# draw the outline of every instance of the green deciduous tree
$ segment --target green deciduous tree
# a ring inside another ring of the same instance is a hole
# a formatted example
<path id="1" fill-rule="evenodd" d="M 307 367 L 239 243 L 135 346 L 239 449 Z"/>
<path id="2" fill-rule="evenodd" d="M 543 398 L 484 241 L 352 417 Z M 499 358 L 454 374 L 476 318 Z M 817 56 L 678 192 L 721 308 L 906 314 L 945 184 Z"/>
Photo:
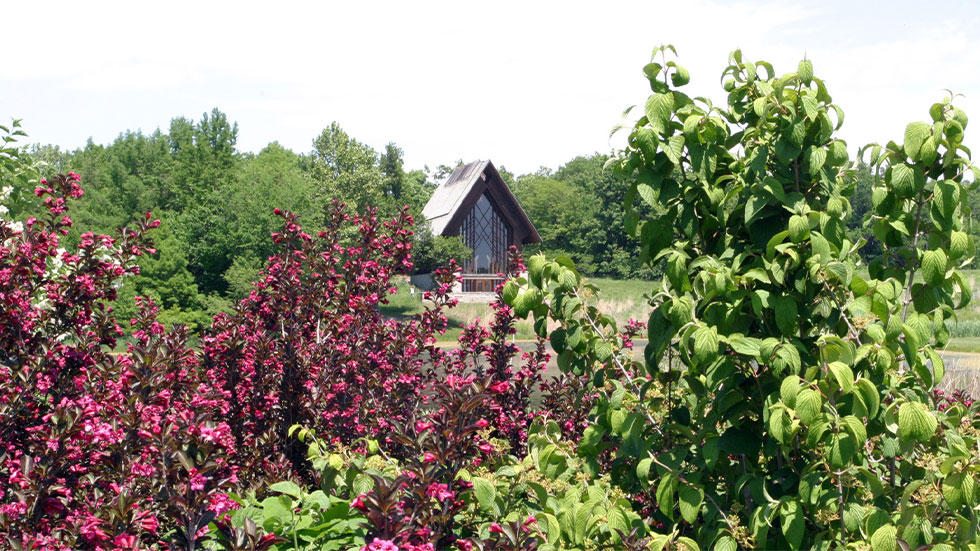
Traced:
<path id="1" fill-rule="evenodd" d="M 308 168 L 323 206 L 325 212 L 332 208 L 332 199 L 338 199 L 346 203 L 355 210 L 367 207 L 382 207 L 387 203 L 384 188 L 386 181 L 384 172 L 379 165 L 377 152 L 369 146 L 358 141 L 347 134 L 337 122 L 333 122 L 313 142 L 314 148 L 309 157 Z M 393 170 L 398 167 L 387 166 Z"/>
<path id="2" fill-rule="evenodd" d="M 601 206 L 597 198 L 588 190 L 576 184 L 559 181 L 545 174 L 539 173 L 519 177 L 513 187 L 515 196 L 541 236 L 543 242 L 528 247 L 528 252 L 542 251 L 551 256 L 566 254 L 572 256 L 585 272 L 593 273 L 597 272 L 594 258 L 596 242 L 602 242 L 605 236 L 597 224 Z"/>

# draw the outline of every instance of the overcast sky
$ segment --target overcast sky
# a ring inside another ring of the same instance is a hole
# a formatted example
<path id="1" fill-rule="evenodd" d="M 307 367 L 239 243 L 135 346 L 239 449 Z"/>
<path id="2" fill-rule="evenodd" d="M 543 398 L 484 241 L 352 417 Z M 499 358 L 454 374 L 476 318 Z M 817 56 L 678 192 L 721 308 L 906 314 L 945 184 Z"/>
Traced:
<path id="1" fill-rule="evenodd" d="M 627 106 L 643 103 L 650 91 L 641 71 L 655 45 L 673 43 L 693 78 L 686 91 L 725 103 L 719 80 L 730 50 L 740 47 L 748 58 L 770 60 L 779 73 L 793 71 L 805 54 L 847 116 L 842 134 L 852 150 L 869 141 L 900 140 L 907 122 L 928 119 L 928 106 L 946 96 L 945 88 L 966 96 L 955 101 L 980 122 L 980 41 L 974 35 L 980 21 L 980 4 L 972 2 L 751 1 L 533 2 L 404 2 L 214 2 L 210 0 L 154 2 L 49 2 L 35 0 L 4 3 L 0 73 L 0 117 L 22 118 L 32 141 L 76 148 L 90 138 L 108 144 L 123 130 L 165 130 L 176 115 L 196 119 L 216 106 L 239 124 L 239 150 L 257 152 L 272 140 L 298 152 L 310 152 L 313 139 L 334 120 L 354 137 L 379 149 L 392 140 L 404 149 L 407 168 L 488 158 L 518 174 L 563 164 L 575 156 L 623 146 L 607 136 Z M 980 128 L 967 130 L 967 145 L 977 145 Z"/>

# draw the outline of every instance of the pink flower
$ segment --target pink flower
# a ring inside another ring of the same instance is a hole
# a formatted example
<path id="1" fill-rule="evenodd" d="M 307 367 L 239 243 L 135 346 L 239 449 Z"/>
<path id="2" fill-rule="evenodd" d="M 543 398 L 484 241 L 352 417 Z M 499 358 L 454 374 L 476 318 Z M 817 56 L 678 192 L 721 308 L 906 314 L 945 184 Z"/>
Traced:
<path id="1" fill-rule="evenodd" d="M 369 544 L 361 548 L 361 551 L 399 551 L 399 547 L 389 540 L 375 539 Z"/>
<path id="2" fill-rule="evenodd" d="M 190 482 L 190 489 L 196 491 L 203 491 L 208 480 L 208 478 L 199 473 L 196 469 L 192 468 L 189 472 L 191 477 Z"/>
<path id="3" fill-rule="evenodd" d="M 137 542 L 138 541 L 136 536 L 129 534 L 121 534 L 116 536 L 113 540 L 113 544 L 116 548 L 123 549 L 134 549 Z"/>
<path id="4" fill-rule="evenodd" d="M 219 493 L 211 496 L 208 508 L 208 510 L 215 512 L 218 516 L 229 511 L 237 509 L 241 506 L 227 494 Z"/>
<path id="5" fill-rule="evenodd" d="M 423 457 L 423 462 L 425 463 L 429 463 L 434 462 L 438 459 L 437 458 L 434 454 L 430 452 L 426 452 Z"/>
<path id="6" fill-rule="evenodd" d="M 439 483 L 432 483 L 426 490 L 426 495 L 438 501 L 452 500 L 456 494 L 449 489 L 447 484 Z"/>
<path id="7" fill-rule="evenodd" d="M 491 523 L 489 530 L 490 533 L 496 533 L 503 534 L 504 532 L 502 528 L 498 523 L 494 522 L 495 523 Z"/>

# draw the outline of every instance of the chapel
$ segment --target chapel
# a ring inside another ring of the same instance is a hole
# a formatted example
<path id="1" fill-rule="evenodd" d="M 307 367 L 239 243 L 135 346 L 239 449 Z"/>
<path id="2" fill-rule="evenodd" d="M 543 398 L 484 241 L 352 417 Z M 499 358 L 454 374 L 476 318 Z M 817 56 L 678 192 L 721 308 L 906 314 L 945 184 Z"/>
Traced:
<path id="1" fill-rule="evenodd" d="M 491 293 L 502 280 L 500 274 L 506 273 L 508 248 L 515 245 L 520 251 L 524 244 L 541 242 L 540 236 L 491 161 L 473 161 L 456 168 L 447 180 L 441 183 L 423 209 L 423 214 L 429 221 L 434 235 L 460 236 L 467 247 L 473 250 L 472 258 L 458 259 L 463 267 L 461 293 Z"/>

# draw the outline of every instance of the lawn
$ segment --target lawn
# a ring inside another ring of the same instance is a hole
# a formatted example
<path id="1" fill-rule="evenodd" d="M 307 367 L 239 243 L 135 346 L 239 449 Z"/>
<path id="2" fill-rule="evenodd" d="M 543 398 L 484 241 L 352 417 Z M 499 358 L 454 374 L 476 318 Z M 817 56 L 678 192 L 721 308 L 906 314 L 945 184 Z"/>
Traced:
<path id="1" fill-rule="evenodd" d="M 656 291 L 659 282 L 644 280 L 619 280 L 607 278 L 586 278 L 586 282 L 594 284 L 599 288 L 599 294 L 591 298 L 600 311 L 610 315 L 621 324 L 632 318 L 645 322 L 650 313 L 646 297 Z M 980 353 L 980 270 L 963 270 L 964 276 L 973 290 L 973 296 L 969 305 L 957 313 L 958 321 L 950 323 L 950 330 L 953 339 L 946 350 L 967 353 Z M 440 340 L 453 343 L 460 334 L 460 328 L 465 324 L 488 320 L 493 314 L 488 304 L 462 303 L 449 311 L 449 328 Z M 397 282 L 398 293 L 390 297 L 390 303 L 380 310 L 390 317 L 403 318 L 422 312 L 421 291 L 417 289 L 414 295 L 410 292 L 411 286 L 407 280 L 401 279 Z M 528 321 L 520 321 L 517 325 L 517 340 L 530 340 L 534 338 L 532 324 Z"/>
<path id="2" fill-rule="evenodd" d="M 643 295 L 652 293 L 658 283 L 653 281 L 639 280 L 619 280 L 600 278 L 586 278 L 587 282 L 597 285 L 600 290 L 598 295 L 590 297 L 601 311 L 611 316 L 621 324 L 632 318 L 645 321 L 649 315 L 649 308 Z M 477 303 L 460 303 L 454 308 L 448 311 L 449 328 L 440 340 L 448 342 L 457 340 L 464 324 L 474 323 L 478 320 L 483 324 L 492 317 L 492 310 L 489 305 Z M 396 282 L 399 292 L 391 296 L 389 304 L 381 307 L 382 313 L 395 318 L 402 318 L 419 313 L 423 310 L 420 290 L 416 289 L 413 297 L 411 290 L 412 286 L 408 281 L 401 279 Z M 516 339 L 521 340 L 530 340 L 534 338 L 532 323 L 528 321 L 518 321 Z"/>

